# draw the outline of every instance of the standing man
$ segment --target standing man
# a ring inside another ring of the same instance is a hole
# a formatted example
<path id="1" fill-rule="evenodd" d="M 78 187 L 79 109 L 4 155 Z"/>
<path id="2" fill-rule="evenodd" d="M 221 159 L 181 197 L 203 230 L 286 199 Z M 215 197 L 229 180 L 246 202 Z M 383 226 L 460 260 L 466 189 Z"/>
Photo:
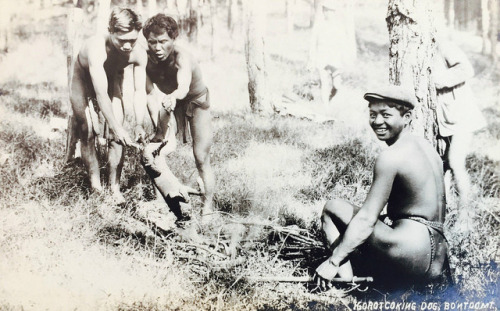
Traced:
<path id="1" fill-rule="evenodd" d="M 447 245 L 443 232 L 443 224 L 445 216 L 445 199 L 442 163 L 439 156 L 431 145 L 421 137 L 412 136 L 409 127 L 415 102 L 414 92 L 399 86 L 392 86 L 372 93 L 366 93 L 364 97 L 369 102 L 370 124 L 378 139 L 385 142 L 389 147 L 380 154 L 375 163 L 373 182 L 363 206 L 359 207 L 338 199 L 330 201 L 325 205 L 322 217 L 323 230 L 329 247 L 332 251 L 331 256 L 316 269 L 316 280 L 319 286 L 325 288 L 329 287 L 329 281 L 337 275 L 343 278 L 352 279 L 353 274 L 373 276 L 375 281 L 393 289 L 414 284 L 426 284 L 441 278 L 447 266 Z M 387 205 L 387 215 L 381 216 L 381 212 Z"/>
<path id="2" fill-rule="evenodd" d="M 157 14 L 149 19 L 145 24 L 143 31 L 148 47 L 147 81 L 146 85 L 148 108 L 152 121 L 156 128 L 156 132 L 151 144 L 145 148 L 145 158 L 151 160 L 146 162 L 146 168 L 152 165 L 160 170 L 155 174 L 156 178 L 150 175 L 172 211 L 180 218 L 180 213 L 178 207 L 173 207 L 166 198 L 179 197 L 187 201 L 187 194 L 190 190 L 179 183 L 170 171 L 165 161 L 166 155 L 176 149 L 175 130 L 181 132 L 185 144 L 186 132 L 190 130 L 193 143 L 193 150 L 196 166 L 202 181 L 203 206 L 202 215 L 208 215 L 212 210 L 212 202 L 215 184 L 215 178 L 210 162 L 210 151 L 213 140 L 210 109 L 209 92 L 202 79 L 201 71 L 197 62 L 189 52 L 175 44 L 179 33 L 177 24 L 174 19 L 163 14 Z M 162 141 L 167 143 L 158 156 L 154 157 L 150 155 Z M 169 118 L 172 113 L 176 118 Z"/>
<path id="3" fill-rule="evenodd" d="M 109 183 L 113 196 L 118 203 L 123 202 L 124 198 L 120 192 L 120 186 L 119 182 L 124 160 L 124 146 L 134 143 L 127 132 L 123 127 L 124 113 L 122 95 L 123 73 L 125 68 L 130 64 L 134 64 L 134 79 L 135 91 L 134 104 L 137 116 L 141 116 L 139 110 L 144 109 L 146 102 L 145 84 L 146 80 L 145 68 L 147 63 L 147 53 L 142 49 L 134 48 L 140 30 L 142 25 L 138 15 L 132 9 L 115 7 L 112 11 L 109 22 L 109 34 L 102 36 L 98 35 L 90 38 L 84 43 L 77 57 L 74 68 L 70 91 L 70 97 L 73 113 L 73 123 L 70 130 L 81 142 L 81 150 L 83 161 L 89 173 L 91 188 L 96 191 L 102 191 L 100 173 L 95 144 L 96 136 L 107 138 L 109 147 L 108 153 Z M 144 135 L 142 120 L 136 130 L 138 135 Z"/>
<path id="4" fill-rule="evenodd" d="M 434 61 L 433 75 L 437 96 L 437 106 L 436 113 L 439 131 L 438 142 L 438 150 L 444 162 L 445 173 L 451 172 L 454 178 L 460 199 L 461 206 L 465 209 L 469 208 L 471 183 L 466 168 L 466 160 L 474 133 L 486 126 L 486 122 L 477 106 L 475 97 L 469 85 L 469 81 L 474 75 L 473 68 L 463 51 L 457 46 L 449 42 L 445 41 L 439 44 Z M 451 182 L 451 174 L 446 174 L 446 182 L 449 190 Z M 466 212 L 460 215 L 466 216 Z"/>

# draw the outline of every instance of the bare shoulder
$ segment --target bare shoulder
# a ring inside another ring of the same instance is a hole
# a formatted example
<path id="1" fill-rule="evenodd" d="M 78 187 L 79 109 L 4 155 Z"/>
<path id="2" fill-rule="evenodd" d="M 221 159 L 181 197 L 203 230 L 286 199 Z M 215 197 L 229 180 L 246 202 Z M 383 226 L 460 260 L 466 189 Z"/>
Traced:
<path id="1" fill-rule="evenodd" d="M 181 46 L 176 45 L 175 47 L 176 59 L 176 65 L 180 67 L 189 66 L 191 66 L 192 63 L 196 61 L 191 53 L 185 48 Z"/>
<path id="2" fill-rule="evenodd" d="M 438 164 L 441 160 L 441 159 L 435 149 L 429 141 L 422 137 L 417 136 L 413 135 L 408 135 L 401 143 L 396 146 L 398 153 L 403 165 L 407 165 L 411 162 L 415 167 L 417 162 L 418 163 L 422 161 L 429 163 L 428 161 Z M 415 160 L 420 159 L 420 161 Z"/>
<path id="3" fill-rule="evenodd" d="M 96 35 L 91 37 L 86 41 L 84 50 L 86 53 L 85 57 L 86 56 L 90 61 L 90 59 L 95 60 L 100 60 L 100 59 L 104 60 L 106 57 L 106 37 L 105 37 L 101 35 Z"/>
<path id="4" fill-rule="evenodd" d="M 146 66 L 148 61 L 147 50 L 142 46 L 138 44 L 136 44 L 130 56 L 129 64 L 130 63 L 139 66 Z"/>

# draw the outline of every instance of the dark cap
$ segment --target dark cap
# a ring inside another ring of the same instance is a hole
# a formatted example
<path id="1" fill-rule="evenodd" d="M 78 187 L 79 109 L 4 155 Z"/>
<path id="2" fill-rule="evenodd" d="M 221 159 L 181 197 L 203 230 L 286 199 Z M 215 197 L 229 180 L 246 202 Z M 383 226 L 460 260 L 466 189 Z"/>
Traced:
<path id="1" fill-rule="evenodd" d="M 374 92 L 369 92 L 364 95 L 364 99 L 370 102 L 372 101 L 389 100 L 396 103 L 407 107 L 411 109 L 415 107 L 417 101 L 413 89 L 409 87 L 399 85 L 385 85 L 387 86 L 377 88 Z"/>

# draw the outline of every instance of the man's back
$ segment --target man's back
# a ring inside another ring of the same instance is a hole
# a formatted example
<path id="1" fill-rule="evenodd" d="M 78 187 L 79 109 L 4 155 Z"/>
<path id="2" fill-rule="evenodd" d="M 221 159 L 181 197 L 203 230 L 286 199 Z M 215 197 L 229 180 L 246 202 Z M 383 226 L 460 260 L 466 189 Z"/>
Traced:
<path id="1" fill-rule="evenodd" d="M 398 219 L 407 216 L 419 216 L 431 221 L 444 221 L 445 195 L 444 188 L 444 184 L 441 159 L 430 144 L 422 138 L 417 137 L 409 134 L 405 140 L 400 140 L 386 151 L 387 155 L 380 156 L 389 156 L 397 159 L 394 163 L 397 167 L 397 173 L 393 183 L 391 194 L 388 201 L 388 213 L 391 218 Z"/>

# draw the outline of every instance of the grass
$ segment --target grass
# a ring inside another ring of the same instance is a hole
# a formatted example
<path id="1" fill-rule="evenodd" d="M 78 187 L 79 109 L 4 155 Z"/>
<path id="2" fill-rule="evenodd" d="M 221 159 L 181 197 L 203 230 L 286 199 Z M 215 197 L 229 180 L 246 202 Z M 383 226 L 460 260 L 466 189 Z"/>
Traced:
<path id="1" fill-rule="evenodd" d="M 154 205 L 152 184 L 140 165 L 138 155 L 128 148 L 121 185 L 128 202 L 117 207 L 106 194 L 89 193 L 86 173 L 81 162 L 63 163 L 65 134 L 51 131 L 49 121 L 56 117 L 66 117 L 67 112 L 63 50 L 58 31 L 52 39 L 42 25 L 37 32 L 23 30 L 9 54 L 2 56 L 1 64 L 25 65 L 16 70 L 8 66 L 0 78 L 0 99 L 3 118 L 0 122 L 0 157 L 7 160 L 0 164 L 0 248 L 6 256 L 0 263 L 0 310 L 32 309 L 137 310 L 189 310 L 212 309 L 235 310 L 313 310 L 342 309 L 366 298 L 365 294 L 338 289 L 323 293 L 315 293 L 302 284 L 276 283 L 255 283 L 244 278 L 249 275 L 278 276 L 304 275 L 313 271 L 315 262 L 325 254 L 313 248 L 307 256 L 286 257 L 285 249 L 294 243 L 287 235 L 277 233 L 276 228 L 304 228 L 319 242 L 319 215 L 326 200 L 336 196 L 361 205 L 369 188 L 374 160 L 381 147 L 362 121 L 365 105 L 360 96 L 365 87 L 376 85 L 380 76 L 387 75 L 384 65 L 385 50 L 368 25 L 361 24 L 359 66 L 346 72 L 346 90 L 337 104 L 338 113 L 334 122 L 320 124 L 295 118 L 276 116 L 268 118 L 250 115 L 247 111 L 244 74 L 232 76 L 213 86 L 214 138 L 212 161 L 217 177 L 215 208 L 219 212 L 207 226 L 193 222 L 197 232 L 187 230 L 174 233 L 156 226 L 144 215 L 155 212 L 164 216 L 166 222 L 173 220 L 164 207 Z M 470 228 L 463 229 L 457 221 L 462 211 L 454 192 L 448 200 L 446 229 L 457 290 L 440 297 L 403 292 L 386 298 L 375 292 L 370 293 L 374 299 L 445 299 L 447 295 L 457 295 L 457 300 L 494 299 L 498 295 L 499 195 L 498 160 L 478 147 L 467 159 L 467 169 L 477 190 L 469 208 L 472 212 Z M 307 76 L 304 62 L 297 61 L 304 53 L 304 45 L 282 46 L 293 51 L 288 58 L 278 45 L 293 41 L 293 35 L 273 44 L 270 80 L 275 97 L 291 91 L 305 98 L 314 98 L 316 83 Z M 184 183 L 195 185 L 197 174 L 190 144 L 179 144 L 177 151 L 168 158 L 171 169 Z M 478 134 L 476 144 L 495 143 L 498 138 L 498 118 L 500 111 L 493 97 L 489 100 L 482 94 L 481 108 L 487 113 L 489 125 L 486 131 Z M 207 80 L 213 81 L 218 71 L 239 68 L 241 52 L 233 49 L 203 63 Z M 201 206 L 200 199 L 194 198 L 191 206 L 184 206 L 195 215 Z M 30 54 L 25 40 L 30 40 L 39 54 Z M 307 39 L 307 29 L 296 32 L 300 38 Z M 493 77 L 482 74 L 477 84 Z M 279 76 L 280 70 L 286 73 L 286 81 Z M 489 85 L 498 85 L 498 80 L 488 81 Z M 102 155 L 101 162 L 104 174 L 105 159 Z"/>

